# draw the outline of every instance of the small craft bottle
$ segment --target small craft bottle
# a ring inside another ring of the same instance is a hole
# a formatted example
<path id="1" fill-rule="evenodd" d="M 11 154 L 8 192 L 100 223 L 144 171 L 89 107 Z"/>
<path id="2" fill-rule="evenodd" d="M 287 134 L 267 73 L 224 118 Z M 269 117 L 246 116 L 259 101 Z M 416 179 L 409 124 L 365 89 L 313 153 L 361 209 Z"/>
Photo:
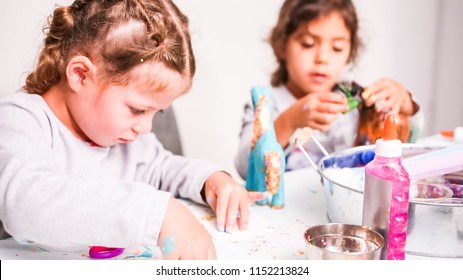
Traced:
<path id="1" fill-rule="evenodd" d="M 408 173 L 402 165 L 401 159 L 402 151 L 402 143 L 397 138 L 395 115 L 390 114 L 386 116 L 382 138 L 377 140 L 375 146 L 375 158 L 365 166 L 365 180 L 362 224 L 370 227 L 382 234 L 384 238 L 385 242 L 381 252 L 381 259 L 402 260 L 405 258 L 405 251 L 408 220 L 409 194 L 410 181 Z"/>

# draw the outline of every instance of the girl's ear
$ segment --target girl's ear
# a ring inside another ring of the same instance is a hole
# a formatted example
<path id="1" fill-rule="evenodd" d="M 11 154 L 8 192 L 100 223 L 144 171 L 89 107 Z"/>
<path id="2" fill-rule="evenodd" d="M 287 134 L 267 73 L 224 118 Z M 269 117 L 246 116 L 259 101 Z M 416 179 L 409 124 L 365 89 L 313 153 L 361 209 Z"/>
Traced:
<path id="1" fill-rule="evenodd" d="M 69 62 L 66 67 L 66 74 L 67 82 L 72 91 L 79 92 L 83 89 L 89 86 L 96 85 L 96 68 L 94 64 L 85 56 L 73 56 Z"/>

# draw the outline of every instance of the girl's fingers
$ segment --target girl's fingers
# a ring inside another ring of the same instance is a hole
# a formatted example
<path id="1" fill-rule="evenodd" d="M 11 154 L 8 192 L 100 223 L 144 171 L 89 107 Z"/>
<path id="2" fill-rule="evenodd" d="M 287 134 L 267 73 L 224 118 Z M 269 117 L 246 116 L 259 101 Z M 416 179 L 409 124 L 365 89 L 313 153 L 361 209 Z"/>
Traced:
<path id="1" fill-rule="evenodd" d="M 239 193 L 233 191 L 229 197 L 226 220 L 225 229 L 226 233 L 232 233 L 234 230 L 237 218 L 238 209 L 239 205 L 240 199 Z"/>
<path id="2" fill-rule="evenodd" d="M 324 113 L 336 114 L 341 112 L 345 112 L 348 111 L 349 108 L 347 104 L 341 104 L 326 102 L 322 102 L 324 103 L 320 103 L 317 108 L 317 111 Z"/>
<path id="3" fill-rule="evenodd" d="M 383 83 L 381 82 L 375 82 L 367 88 L 365 90 L 362 94 L 362 96 L 365 100 L 366 106 L 370 106 L 376 103 L 377 101 L 385 98 L 385 96 L 383 96 L 384 90 L 385 88 Z"/>
<path id="4" fill-rule="evenodd" d="M 384 99 L 381 104 L 381 111 L 384 112 L 388 112 L 386 113 L 392 112 L 394 107 L 398 102 L 396 102 L 391 98 L 389 99 Z"/>
<path id="5" fill-rule="evenodd" d="M 376 105 L 377 101 L 378 102 L 385 98 L 381 96 L 383 95 L 378 92 L 372 92 L 369 96 L 365 101 L 365 104 L 368 106 Z"/>
<path id="6" fill-rule="evenodd" d="M 380 100 L 384 100 L 392 98 L 393 96 L 390 89 L 389 89 L 386 88 L 379 91 L 374 95 L 377 101 Z"/>
<path id="7" fill-rule="evenodd" d="M 248 201 L 253 202 L 261 200 L 266 198 L 266 193 L 264 192 L 253 192 L 251 191 L 247 193 L 247 195 Z"/>
<path id="8" fill-rule="evenodd" d="M 225 221 L 227 213 L 227 206 L 229 202 L 231 192 L 232 191 L 226 188 L 222 188 L 221 190 L 221 194 L 217 196 L 216 216 L 217 222 L 217 227 L 219 231 L 224 232 L 225 230 Z"/>
<path id="9" fill-rule="evenodd" d="M 216 196 L 215 193 L 214 194 L 208 197 L 206 197 L 207 204 L 209 205 L 214 212 L 216 212 L 217 202 Z"/>
<path id="10" fill-rule="evenodd" d="M 373 94 L 382 90 L 387 87 L 388 87 L 389 82 L 388 79 L 381 79 L 368 86 L 368 90 L 372 92 L 370 93 L 374 93 Z"/>
<path id="11" fill-rule="evenodd" d="M 313 123 L 311 126 L 311 128 L 314 128 L 312 129 L 322 131 L 324 132 L 329 130 L 330 126 L 328 124 L 322 125 L 321 125 L 317 123 Z"/>
<path id="12" fill-rule="evenodd" d="M 239 209 L 237 217 L 239 220 L 240 230 L 247 230 L 249 222 L 248 223 L 249 217 L 249 199 L 250 195 L 248 192 L 248 200 L 244 197 L 241 198 L 239 204 Z M 264 196 L 259 196 L 262 198 L 253 201 L 260 200 L 264 198 L 265 198 L 265 193 L 257 193 L 255 194 L 260 194 Z"/>
<path id="13" fill-rule="evenodd" d="M 337 115 L 335 114 L 325 113 L 317 112 L 313 112 L 312 116 L 311 118 L 314 123 L 320 125 L 328 125 L 332 123 L 336 118 Z"/>
<path id="14" fill-rule="evenodd" d="M 399 103 L 395 103 L 392 108 L 391 113 L 394 114 L 398 114 L 400 111 L 401 105 Z"/>
<path id="15" fill-rule="evenodd" d="M 315 93 L 318 100 L 321 102 L 341 104 L 346 104 L 347 102 L 347 98 L 342 94 L 335 93 L 331 92 L 321 92 L 319 93 Z"/>

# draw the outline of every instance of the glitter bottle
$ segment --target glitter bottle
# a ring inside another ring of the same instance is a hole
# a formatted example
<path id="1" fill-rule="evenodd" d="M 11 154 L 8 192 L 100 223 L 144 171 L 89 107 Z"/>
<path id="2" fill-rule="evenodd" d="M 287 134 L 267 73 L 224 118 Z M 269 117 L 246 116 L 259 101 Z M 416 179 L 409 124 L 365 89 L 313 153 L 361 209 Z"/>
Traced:
<path id="1" fill-rule="evenodd" d="M 375 158 L 365 166 L 365 182 L 363 208 L 363 220 L 362 224 L 371 227 L 384 236 L 385 243 L 381 253 L 381 259 L 402 260 L 405 258 L 405 251 L 408 220 L 409 193 L 410 181 L 408 173 L 402 165 L 401 158 L 402 152 L 401 141 L 397 139 L 395 115 L 387 115 L 385 122 L 382 139 L 376 140 L 375 153 Z"/>

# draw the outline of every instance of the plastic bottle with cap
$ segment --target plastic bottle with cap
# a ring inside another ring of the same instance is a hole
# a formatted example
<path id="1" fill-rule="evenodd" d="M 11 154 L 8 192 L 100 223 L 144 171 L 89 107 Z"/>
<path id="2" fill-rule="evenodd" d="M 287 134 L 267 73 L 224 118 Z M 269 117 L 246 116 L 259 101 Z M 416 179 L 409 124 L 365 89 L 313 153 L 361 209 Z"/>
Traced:
<path id="1" fill-rule="evenodd" d="M 375 146 L 375 158 L 365 166 L 365 179 L 362 224 L 370 227 L 382 234 L 385 240 L 385 244 L 381 252 L 381 259 L 401 260 L 405 258 L 405 251 L 408 220 L 409 193 L 410 181 L 408 173 L 402 165 L 401 159 L 402 151 L 402 142 L 397 137 L 395 115 L 390 114 L 386 116 L 382 138 L 377 140 Z"/>

